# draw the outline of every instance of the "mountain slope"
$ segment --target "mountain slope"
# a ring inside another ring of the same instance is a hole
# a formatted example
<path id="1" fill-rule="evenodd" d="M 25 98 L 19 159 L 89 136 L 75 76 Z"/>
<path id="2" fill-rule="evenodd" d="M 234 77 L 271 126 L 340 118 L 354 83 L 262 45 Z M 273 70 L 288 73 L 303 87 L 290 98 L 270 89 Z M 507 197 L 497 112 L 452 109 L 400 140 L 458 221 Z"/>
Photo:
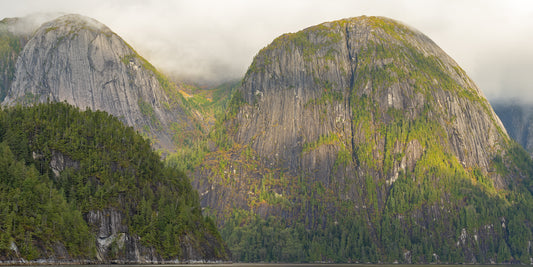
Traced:
<path id="1" fill-rule="evenodd" d="M 523 217 L 516 217 L 516 211 L 527 207 L 532 200 L 528 190 L 531 171 L 523 152 L 508 137 L 500 121 L 481 92 L 458 65 L 427 37 L 419 32 L 390 19 L 375 17 L 361 17 L 322 24 L 279 37 L 257 54 L 239 88 L 232 98 L 226 117 L 218 122 L 210 136 L 215 147 L 195 174 L 193 184 L 200 192 L 202 205 L 218 218 L 223 236 L 231 247 L 235 260 L 248 261 L 431 262 L 455 262 L 528 261 L 530 252 L 520 249 L 516 238 L 532 239 L 528 213 Z M 509 221 L 526 228 L 510 232 L 505 226 Z M 516 202 L 516 196 L 525 194 L 525 199 Z M 498 249 L 509 252 L 499 257 Z"/>
<path id="2" fill-rule="evenodd" d="M 65 15 L 42 25 L 23 48 L 17 61 L 13 81 L 4 101 L 3 105 L 26 104 L 50 101 L 65 101 L 83 109 L 87 108 L 106 111 L 115 116 L 128 125 L 132 126 L 152 138 L 157 148 L 172 150 L 175 144 L 197 135 L 200 125 L 175 85 L 162 75 L 149 63 L 139 55 L 117 35 L 104 25 L 92 19 L 77 15 Z"/>
<path id="3" fill-rule="evenodd" d="M 117 119 L 102 111 L 83 111 L 64 103 L 35 104 L 31 107 L 16 107 L 0 110 L 0 194 L 2 201 L 0 205 L 0 263 L 28 263 L 27 261 L 46 263 L 145 263 L 203 261 L 218 261 L 227 259 L 225 247 L 213 223 L 202 215 L 197 193 L 193 190 L 187 177 L 175 168 L 164 167 L 159 157 L 145 140 L 130 127 L 126 127 Z"/>

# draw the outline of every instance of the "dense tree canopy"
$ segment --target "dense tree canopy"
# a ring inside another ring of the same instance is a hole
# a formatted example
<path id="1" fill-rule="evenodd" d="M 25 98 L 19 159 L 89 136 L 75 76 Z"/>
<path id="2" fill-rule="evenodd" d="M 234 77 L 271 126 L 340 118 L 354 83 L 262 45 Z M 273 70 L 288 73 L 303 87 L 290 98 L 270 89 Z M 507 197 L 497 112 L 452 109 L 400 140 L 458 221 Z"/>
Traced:
<path id="1" fill-rule="evenodd" d="M 93 210 L 113 209 L 125 214 L 126 224 L 131 233 L 140 237 L 145 246 L 154 248 L 164 258 L 170 259 L 182 256 L 181 243 L 185 237 L 197 246 L 207 245 L 206 239 L 217 240 L 211 245 L 217 249 L 218 257 L 224 257 L 225 253 L 221 240 L 212 222 L 202 216 L 197 193 L 193 190 L 187 177 L 176 168 L 165 166 L 148 142 L 130 127 L 126 127 L 117 119 L 101 111 L 83 111 L 64 103 L 50 103 L 27 107 L 18 106 L 0 111 L 0 214 L 0 255 L 5 258 L 20 257 L 30 260 L 44 257 L 57 250 L 57 246 L 64 246 L 72 258 L 94 258 L 96 238 L 90 225 L 83 219 L 84 215 Z"/>

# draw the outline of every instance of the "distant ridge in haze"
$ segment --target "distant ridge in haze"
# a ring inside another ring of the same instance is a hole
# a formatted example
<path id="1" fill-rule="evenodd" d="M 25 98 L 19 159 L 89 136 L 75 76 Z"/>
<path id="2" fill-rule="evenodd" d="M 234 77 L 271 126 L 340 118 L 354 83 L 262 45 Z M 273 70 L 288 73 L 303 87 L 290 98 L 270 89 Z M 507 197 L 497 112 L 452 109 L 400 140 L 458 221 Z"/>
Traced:
<path id="1" fill-rule="evenodd" d="M 492 103 L 495 111 L 501 119 L 511 137 L 524 147 L 529 153 L 533 155 L 533 104 L 524 103 L 515 99 L 516 100 L 496 101 Z"/>

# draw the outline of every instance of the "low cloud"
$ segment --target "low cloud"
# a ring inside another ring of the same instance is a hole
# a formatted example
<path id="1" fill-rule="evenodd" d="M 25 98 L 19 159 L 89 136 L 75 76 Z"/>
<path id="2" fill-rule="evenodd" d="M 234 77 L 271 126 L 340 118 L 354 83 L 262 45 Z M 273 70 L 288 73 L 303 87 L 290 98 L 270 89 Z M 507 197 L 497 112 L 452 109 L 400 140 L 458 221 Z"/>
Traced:
<path id="1" fill-rule="evenodd" d="M 304 0 L 286 1 L 282 0 L 260 1 L 230 0 L 168 1 L 164 0 L 152 1 L 107 1 L 103 0 L 83 1 L 66 1 L 61 0 L 39 1 L 22 0 L 18 1 L 1 0 L 0 17 L 18 17 L 37 12 L 54 12 L 77 13 L 97 19 L 111 28 L 162 71 L 174 77 L 207 85 L 211 85 L 230 80 L 241 78 L 257 52 L 278 36 L 284 33 L 297 31 L 322 22 L 363 15 L 386 16 L 403 22 L 425 33 L 458 62 L 474 80 L 490 100 L 517 97 L 533 102 L 533 95 L 530 83 L 533 70 L 533 20 L 533 5 L 527 0 L 494 1 L 480 0 L 465 1 L 451 0 L 428 1 L 424 0 L 387 0 L 353 1 L 336 0 L 328 1 Z"/>
<path id="2" fill-rule="evenodd" d="M 49 21 L 58 17 L 65 14 L 63 13 L 59 13 L 53 12 L 55 13 L 34 13 L 30 15 L 15 18 L 10 21 L 9 17 L 6 24 L 9 31 L 10 32 L 17 35 L 30 36 L 39 26 L 45 22 Z"/>

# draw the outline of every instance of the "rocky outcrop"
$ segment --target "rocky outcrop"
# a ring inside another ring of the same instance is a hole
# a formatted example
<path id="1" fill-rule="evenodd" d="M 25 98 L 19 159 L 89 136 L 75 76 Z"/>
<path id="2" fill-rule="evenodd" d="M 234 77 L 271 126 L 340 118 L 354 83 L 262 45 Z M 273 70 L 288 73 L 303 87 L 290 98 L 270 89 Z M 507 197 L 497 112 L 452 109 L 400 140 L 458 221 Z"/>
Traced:
<path id="1" fill-rule="evenodd" d="M 50 167 L 55 176 L 55 177 L 59 177 L 61 172 L 65 170 L 67 168 L 79 169 L 79 162 L 75 161 L 64 155 L 63 154 L 56 151 L 52 151 L 52 154 L 50 162 Z"/>
<path id="2" fill-rule="evenodd" d="M 520 101 L 516 100 L 514 101 L 494 101 L 492 105 L 495 111 L 501 119 L 507 130 L 511 138 L 512 138 L 526 149 L 529 153 L 533 155 L 533 105 L 524 103 Z"/>
<path id="3" fill-rule="evenodd" d="M 88 223 L 97 229 L 96 234 L 97 261 L 102 262 L 110 262 L 123 264 L 132 263 L 142 264 L 151 263 L 159 263 L 164 262 L 153 248 L 147 248 L 140 243 L 140 238 L 129 233 L 128 227 L 122 223 L 125 219 L 122 213 L 113 209 L 105 209 L 107 210 L 89 211 L 86 217 Z"/>
<path id="4" fill-rule="evenodd" d="M 207 252 L 208 248 L 203 248 L 207 251 L 198 250 L 192 238 L 185 239 L 180 248 L 184 252 L 182 257 L 171 260 L 165 259 L 153 248 L 147 247 L 141 243 L 141 238 L 130 232 L 127 226 L 123 223 L 126 218 L 123 213 L 112 208 L 103 210 L 89 211 L 86 216 L 86 221 L 96 229 L 96 236 L 97 262 L 125 264 L 148 264 L 181 263 L 204 263 L 208 262 L 215 263 L 215 262 L 224 260 L 216 257 L 214 252 Z M 212 240 L 214 244 L 219 241 Z"/>
<path id="5" fill-rule="evenodd" d="M 103 110 L 119 118 L 128 125 L 134 127 L 153 139 L 155 147 L 173 151 L 175 145 L 173 137 L 176 132 L 181 132 L 182 136 L 195 131 L 195 118 L 185 106 L 185 102 L 175 85 L 171 83 L 118 36 L 107 27 L 95 20 L 77 15 L 66 15 L 44 24 L 37 30 L 21 52 L 16 64 L 15 78 L 2 105 L 27 104 L 50 101 L 65 101 L 83 109 Z"/>

